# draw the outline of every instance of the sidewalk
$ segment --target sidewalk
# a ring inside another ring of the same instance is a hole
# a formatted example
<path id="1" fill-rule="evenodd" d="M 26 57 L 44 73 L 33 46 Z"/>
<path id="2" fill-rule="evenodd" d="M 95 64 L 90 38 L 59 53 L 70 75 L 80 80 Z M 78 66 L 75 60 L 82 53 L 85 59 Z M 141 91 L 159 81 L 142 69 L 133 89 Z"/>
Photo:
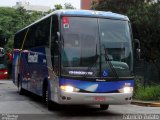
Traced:
<path id="1" fill-rule="evenodd" d="M 151 101 L 141 101 L 133 100 L 131 103 L 131 104 L 136 105 L 150 107 L 160 107 L 160 100 L 159 102 Z"/>

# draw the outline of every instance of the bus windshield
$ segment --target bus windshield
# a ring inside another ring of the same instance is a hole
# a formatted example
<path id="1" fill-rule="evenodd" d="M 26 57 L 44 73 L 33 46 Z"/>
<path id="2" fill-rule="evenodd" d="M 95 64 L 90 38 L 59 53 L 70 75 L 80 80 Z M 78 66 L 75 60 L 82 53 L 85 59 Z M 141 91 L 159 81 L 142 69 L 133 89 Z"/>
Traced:
<path id="1" fill-rule="evenodd" d="M 96 18 L 74 17 L 62 17 L 62 26 L 61 24 L 62 30 L 62 50 L 61 57 L 62 75 L 77 76 L 84 77 L 115 77 L 115 73 L 120 77 L 129 77 L 131 72 L 133 63 L 132 58 L 132 51 L 131 38 L 129 26 L 128 21 L 115 20 L 107 19 Z"/>
<path id="2" fill-rule="evenodd" d="M 101 48 L 102 58 L 101 65 L 102 63 L 102 68 L 103 76 L 109 76 L 106 74 L 111 73 L 111 68 L 109 68 L 107 63 L 104 60 L 107 54 L 108 59 L 118 75 L 118 76 L 123 77 L 131 76 L 130 75 L 130 71 L 134 70 L 133 69 L 132 64 L 133 66 L 133 57 L 131 39 L 130 29 L 129 26 L 128 21 L 124 21 L 107 19 L 99 19 L 99 23 L 100 29 L 99 33 L 100 33 Z"/>

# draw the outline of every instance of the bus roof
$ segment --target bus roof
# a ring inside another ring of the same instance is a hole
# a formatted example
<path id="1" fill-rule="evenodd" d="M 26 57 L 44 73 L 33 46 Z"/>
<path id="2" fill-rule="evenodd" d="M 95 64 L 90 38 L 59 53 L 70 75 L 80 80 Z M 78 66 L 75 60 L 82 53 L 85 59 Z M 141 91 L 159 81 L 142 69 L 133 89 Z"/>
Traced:
<path id="1" fill-rule="evenodd" d="M 120 14 L 114 13 L 109 11 L 109 12 L 102 11 L 88 10 L 59 10 L 61 11 L 56 11 L 60 13 L 60 15 L 65 16 L 80 16 L 93 17 L 102 18 L 102 17 L 106 18 L 115 19 L 125 20 L 129 20 L 128 17 Z"/>
<path id="2" fill-rule="evenodd" d="M 42 18 L 29 25 L 17 32 L 17 33 L 24 30 L 25 29 L 45 19 L 46 18 L 47 18 L 53 15 L 64 16 L 68 16 L 83 17 L 90 17 L 103 18 L 114 19 L 121 20 L 125 20 L 129 21 L 128 17 L 124 15 L 115 13 L 109 11 L 109 12 L 102 11 L 88 10 L 56 10 Z"/>

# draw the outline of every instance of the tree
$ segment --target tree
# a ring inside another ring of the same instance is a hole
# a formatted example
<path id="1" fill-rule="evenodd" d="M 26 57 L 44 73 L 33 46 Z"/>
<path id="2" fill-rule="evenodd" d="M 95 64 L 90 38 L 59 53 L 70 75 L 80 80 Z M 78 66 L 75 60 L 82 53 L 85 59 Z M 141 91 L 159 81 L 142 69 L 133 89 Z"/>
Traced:
<path id="1" fill-rule="evenodd" d="M 55 6 L 54 4 L 55 10 L 59 10 L 63 8 L 61 4 L 56 4 Z"/>
<path id="2" fill-rule="evenodd" d="M 55 10 L 66 9 L 76 9 L 73 7 L 74 6 L 70 4 L 72 3 L 65 3 L 64 5 L 64 9 L 61 4 L 58 4 L 54 5 L 55 9 Z"/>
<path id="3" fill-rule="evenodd" d="M 13 42 L 14 34 L 18 31 L 24 27 L 28 25 L 34 21 L 38 19 L 44 15 L 40 12 L 34 12 L 28 13 L 25 9 L 21 8 L 16 9 L 5 7 L 0 7 L 0 34 L 1 38 L 5 36 L 5 40 L 7 40 L 8 41 L 5 47 L 9 47 L 12 48 L 13 46 Z"/>
<path id="4" fill-rule="evenodd" d="M 7 40 L 12 37 L 12 36 L 14 32 L 14 28 L 16 24 L 13 24 L 13 19 L 15 19 L 16 12 L 15 9 L 2 7 L 0 9 L 0 24 L 1 22 L 0 27 L 0 36 L 5 37 L 5 40 Z"/>
<path id="5" fill-rule="evenodd" d="M 65 3 L 64 5 L 65 9 L 75 9 L 72 4 L 71 6 L 71 3 Z"/>

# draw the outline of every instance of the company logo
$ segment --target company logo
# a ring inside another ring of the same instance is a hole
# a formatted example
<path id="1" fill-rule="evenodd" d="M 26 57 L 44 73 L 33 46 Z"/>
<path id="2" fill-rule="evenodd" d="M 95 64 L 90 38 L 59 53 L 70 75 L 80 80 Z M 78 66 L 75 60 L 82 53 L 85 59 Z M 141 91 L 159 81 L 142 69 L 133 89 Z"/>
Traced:
<path id="1" fill-rule="evenodd" d="M 33 54 L 30 54 L 29 52 L 28 57 L 28 62 L 31 63 L 38 63 L 38 54 L 37 53 Z"/>

